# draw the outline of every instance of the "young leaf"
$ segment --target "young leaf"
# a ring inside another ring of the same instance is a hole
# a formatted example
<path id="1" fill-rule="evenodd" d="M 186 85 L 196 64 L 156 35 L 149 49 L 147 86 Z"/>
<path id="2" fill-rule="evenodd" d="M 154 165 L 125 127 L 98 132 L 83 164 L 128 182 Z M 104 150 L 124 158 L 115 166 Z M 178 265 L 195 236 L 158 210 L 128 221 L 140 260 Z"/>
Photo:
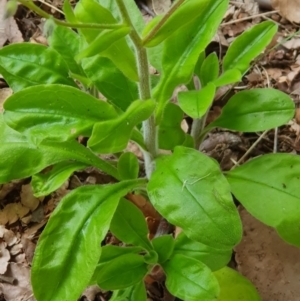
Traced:
<path id="1" fill-rule="evenodd" d="M 129 301 L 127 300 L 134 301 L 146 301 L 147 297 L 145 286 L 143 281 L 140 282 L 135 285 L 124 290 L 122 290 L 114 291 L 110 301 Z"/>
<path id="2" fill-rule="evenodd" d="M 125 243 L 134 245 L 142 247 L 147 250 L 151 251 L 153 248 L 148 238 L 148 228 L 144 216 L 138 208 L 129 201 L 125 199 L 121 199 L 117 209 L 112 220 L 110 228 L 113 234 L 119 239 Z"/>
<path id="3" fill-rule="evenodd" d="M 105 237 L 109 228 L 111 220 L 116 209 L 120 198 L 138 185 L 137 180 L 102 186 L 86 186 L 80 187 L 68 194 L 59 204 L 51 216 L 44 230 L 41 235 L 36 249 L 31 274 L 31 278 L 34 294 L 37 299 L 47 301 L 76 300 L 84 289 L 88 284 L 97 263 L 100 257 L 101 251 L 100 244 Z"/>
<path id="4" fill-rule="evenodd" d="M 197 18 L 176 32 L 169 38 L 164 43 L 162 67 L 162 76 L 158 86 L 153 90 L 153 95 L 158 101 L 158 105 L 156 111 L 158 125 L 162 121 L 162 117 L 164 109 L 176 86 L 190 82 L 195 66 L 200 54 L 203 51 L 214 35 L 228 6 L 228 0 L 222 0 L 208 1 L 200 1 L 203 2 L 203 8 Z"/>
<path id="5" fill-rule="evenodd" d="M 124 37 L 129 33 L 131 29 L 128 27 L 123 27 L 118 29 L 112 30 L 108 30 L 101 33 L 99 35 L 96 39 L 89 44 L 87 48 L 86 48 L 75 57 L 76 61 L 80 61 L 84 58 L 91 57 L 96 55 L 99 54 L 107 49 L 113 44 L 120 39 Z"/>
<path id="6" fill-rule="evenodd" d="M 228 267 L 224 267 L 218 271 L 214 272 L 214 274 L 217 279 L 219 283 L 220 289 L 220 294 L 216 301 L 263 301 L 260 297 L 252 283 L 246 278 L 239 274 L 239 273 Z"/>
<path id="7" fill-rule="evenodd" d="M 78 74 L 83 76 L 85 75 L 80 65 L 77 64 L 74 58 L 79 52 L 80 48 L 80 36 L 70 29 L 66 27 L 62 26 L 55 26 L 55 27 L 52 33 L 48 38 L 48 40 L 50 47 L 57 51 L 63 58 L 67 65 L 69 70 L 73 73 Z M 67 2 L 69 1 L 64 1 Z"/>
<path id="8" fill-rule="evenodd" d="M 271 41 L 273 37 L 277 31 L 277 26 L 274 22 L 270 21 L 266 21 L 252 27 L 237 38 L 235 40 L 230 46 L 223 60 L 223 70 L 226 71 L 232 69 L 238 69 L 243 74 L 248 68 L 251 61 L 260 54 Z"/>
<path id="9" fill-rule="evenodd" d="M 120 177 L 120 179 L 125 180 L 134 179 L 138 177 L 139 169 L 139 163 L 137 158 L 134 154 L 130 152 L 127 152 L 122 154 L 118 161 L 118 170 Z"/>
<path id="10" fill-rule="evenodd" d="M 6 125 L 3 120 L 3 115 L 0 115 L 0 132 L 1 130 L 0 142 L 1 146 L 0 151 L 0 155 L 5 159 L 1 161 L 0 167 L 1 171 L 0 178 L 0 183 L 4 183 L 16 179 L 25 178 L 39 172 L 50 165 L 64 161 L 72 160 L 73 161 L 83 163 L 89 166 L 94 166 L 118 179 L 118 173 L 116 168 L 92 153 L 92 152 L 76 141 L 68 141 L 59 143 L 51 141 L 43 141 L 38 146 L 30 142 L 22 135 Z M 13 166 L 18 166 L 18 168 L 10 168 Z"/>
<path id="11" fill-rule="evenodd" d="M 147 38 L 147 35 L 151 35 L 154 24 L 148 24 L 145 29 L 143 34 L 145 38 L 144 39 L 145 41 L 144 46 L 148 47 L 152 47 L 156 46 L 169 37 L 182 27 L 186 25 L 191 22 L 200 15 L 202 10 L 203 10 L 209 5 L 209 1 L 205 0 L 190 0 L 182 3 L 169 17 L 159 28 L 154 34 L 151 38 Z M 157 16 L 160 18 L 154 22 L 157 24 L 160 20 L 162 16 Z"/>
<path id="12" fill-rule="evenodd" d="M 108 58 L 115 64 L 117 68 L 121 70 L 124 74 L 126 76 L 133 81 L 139 81 L 135 57 L 133 52 L 128 45 L 124 37 L 109 47 L 106 51 L 102 52 L 101 55 Z M 76 6 L 74 12 L 76 17 L 79 22 L 86 23 L 117 24 L 116 20 L 111 13 L 111 12 L 95 1 L 87 0 L 81 0 Z M 85 37 L 87 42 L 91 43 L 98 37 L 99 31 L 92 29 L 81 29 L 80 31 Z"/>
<path id="13" fill-rule="evenodd" d="M 172 103 L 167 103 L 164 114 L 164 118 L 161 123 L 159 127 L 158 140 L 159 138 L 159 147 L 162 149 L 170 150 L 174 149 L 174 147 L 183 143 L 185 139 L 185 133 L 181 127 L 181 122 L 183 118 L 183 113 L 181 109 L 176 105 Z"/>
<path id="14" fill-rule="evenodd" d="M 125 289 L 126 288 L 134 285 L 141 282 L 148 271 L 147 265 L 144 261 L 143 256 L 135 254 L 130 253 L 119 256 L 108 262 L 98 265 L 95 274 L 96 282 L 100 288 L 107 290 Z"/>
<path id="15" fill-rule="evenodd" d="M 175 242 L 172 236 L 170 235 L 164 235 L 155 238 L 152 240 L 152 244 L 154 248 L 154 249 L 158 255 L 158 262 L 159 264 L 163 264 L 166 261 L 172 256 L 174 248 Z"/>
<path id="16" fill-rule="evenodd" d="M 230 171 L 226 174 L 233 193 L 236 197 L 253 216 L 269 226 L 275 227 L 281 237 L 289 243 L 300 247 L 300 209 L 299 200 L 300 196 L 299 192 L 300 178 L 300 158 L 294 155 L 277 153 L 279 154 L 270 154 L 259 157 L 249 161 L 245 164 Z"/>
<path id="17" fill-rule="evenodd" d="M 179 254 L 175 254 L 169 261 L 165 262 L 162 266 L 167 276 L 166 282 L 166 286 L 171 293 L 175 296 L 184 300 L 194 301 L 205 300 L 216 300 L 219 294 L 219 286 L 217 281 L 215 277 L 208 267 L 199 261 Z"/>
<path id="18" fill-rule="evenodd" d="M 7 124 L 14 129 L 30 137 L 36 141 L 42 140 L 46 138 L 57 141 L 64 141 L 83 135 L 90 136 L 92 131 L 94 124 L 100 121 L 115 118 L 117 114 L 114 108 L 106 102 L 97 100 L 90 95 L 72 87 L 60 85 L 39 85 L 22 90 L 8 98 L 4 105 L 5 110 L 4 119 Z"/>
<path id="19" fill-rule="evenodd" d="M 214 160 L 195 150 L 179 146 L 175 148 L 173 155 L 169 156 L 165 156 L 157 160 L 157 169 L 152 175 L 148 185 L 148 191 L 150 199 L 157 210 L 170 222 L 182 228 L 185 233 L 190 239 L 195 240 L 216 248 L 231 248 L 238 243 L 241 237 L 241 222 L 236 207 L 233 202 L 228 182 L 221 172 L 218 165 Z"/>
<path id="20" fill-rule="evenodd" d="M 100 92 L 107 98 L 110 103 L 119 108 L 123 111 L 125 111 L 131 103 L 139 98 L 138 93 L 138 88 L 136 83 L 128 79 L 120 70 L 116 68 L 112 61 L 106 58 L 98 56 L 94 56 L 96 57 L 82 60 L 82 66 L 85 72 L 88 77 L 95 85 Z"/>
<path id="21" fill-rule="evenodd" d="M 219 74 L 219 61 L 217 56 L 215 52 L 214 52 L 210 54 L 210 55 L 206 57 L 201 66 L 200 71 L 200 77 L 199 77 L 201 84 L 202 87 L 204 87 L 210 82 L 212 82 L 218 78 Z"/>
<path id="22" fill-rule="evenodd" d="M 242 91 L 234 95 L 223 108 L 221 116 L 208 126 L 208 130 L 214 127 L 221 127 L 233 130 L 245 132 L 249 132 L 264 131 L 284 124 L 292 119 L 294 115 L 294 104 L 290 97 L 284 93 L 278 90 L 265 88 L 266 89 L 255 89 Z"/>
<path id="23" fill-rule="evenodd" d="M 219 270 L 221 268 L 227 265 L 231 258 L 232 254 L 232 249 L 219 249 L 211 247 L 202 243 L 191 240 L 182 232 L 175 240 L 175 245 L 173 254 L 181 254 L 188 257 L 198 260 L 202 262 L 206 265 L 213 271 Z"/>
<path id="24" fill-rule="evenodd" d="M 237 69 L 230 69 L 221 74 L 220 77 L 213 81 L 214 85 L 217 87 L 223 86 L 237 82 L 241 80 L 242 76 L 241 72 Z"/>
<path id="25" fill-rule="evenodd" d="M 40 44 L 26 43 L 22 43 L 20 44 L 13 44 L 0 49 L 0 72 L 14 92 L 19 91 L 27 87 L 43 84 L 52 84 L 57 83 L 77 87 L 73 80 L 68 77 L 68 66 L 60 55 L 54 50 Z"/>
<path id="26" fill-rule="evenodd" d="M 74 171 L 80 170 L 86 168 L 87 166 L 86 164 L 78 162 L 71 162 L 66 161 L 55 164 L 50 172 L 36 174 L 32 176 L 31 184 L 34 192 L 35 197 L 39 197 L 48 195 L 52 192 L 56 190 L 64 184 Z"/>
<path id="27" fill-rule="evenodd" d="M 113 153 L 121 151 L 126 147 L 129 140 L 134 127 L 139 124 L 144 120 L 148 118 L 152 113 L 155 107 L 155 102 L 152 100 L 140 101 L 142 100 L 137 100 L 128 107 L 127 111 L 117 118 L 108 121 L 100 122 L 96 123 L 93 129 L 92 135 L 88 141 L 88 146 L 98 153 Z"/>
<path id="28" fill-rule="evenodd" d="M 179 92 L 178 96 L 178 101 L 181 108 L 186 114 L 193 118 L 199 118 L 203 117 L 206 112 L 210 107 L 213 101 L 215 94 L 216 86 L 212 83 L 208 83 L 205 87 L 198 91 Z"/>

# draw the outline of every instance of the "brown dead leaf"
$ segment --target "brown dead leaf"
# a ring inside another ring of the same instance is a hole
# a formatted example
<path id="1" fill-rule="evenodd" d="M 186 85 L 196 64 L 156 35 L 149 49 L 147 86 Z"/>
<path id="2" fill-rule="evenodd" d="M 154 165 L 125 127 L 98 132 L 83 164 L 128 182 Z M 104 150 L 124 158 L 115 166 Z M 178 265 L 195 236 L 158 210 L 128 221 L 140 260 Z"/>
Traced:
<path id="1" fill-rule="evenodd" d="M 16 22 L 13 17 L 10 17 L 6 19 L 4 18 L 5 12 L 5 6 L 7 2 L 6 0 L 0 0 L 0 47 L 1 47 L 8 41 L 11 43 L 19 43 L 24 41 L 24 40 Z"/>
<path id="2" fill-rule="evenodd" d="M 13 203 L 6 205 L 4 209 L 2 210 L 7 216 L 8 223 L 11 224 L 15 222 L 20 218 L 24 217 L 30 210 L 29 208 L 25 207 L 20 203 Z"/>
<path id="3" fill-rule="evenodd" d="M 165 1 L 159 0 L 152 0 L 152 5 L 154 12 L 158 15 L 163 14 L 167 12 L 171 6 L 171 0 L 163 0 Z"/>
<path id="4" fill-rule="evenodd" d="M 0 260 L 0 274 L 4 274 L 6 272 L 9 260 L 10 260 L 10 253 L 7 248 L 7 244 L 3 241 L 1 242 L 0 243 L 0 255 L 1 253 Z"/>
<path id="5" fill-rule="evenodd" d="M 12 95 L 13 92 L 11 88 L 4 88 L 0 89 L 0 112 L 3 112 L 3 105 L 5 101 L 8 97 Z M 1 36 L 0 37 L 1 40 Z M 1 35 L 1 32 L 0 34 Z"/>
<path id="6" fill-rule="evenodd" d="M 33 211 L 39 206 L 40 202 L 43 198 L 36 198 L 33 194 L 33 192 L 31 184 L 27 184 L 22 186 L 21 192 L 20 197 L 21 195 L 21 203 L 26 207 Z"/>
<path id="7" fill-rule="evenodd" d="M 300 23 L 300 0 L 271 0 L 271 4 L 275 10 L 278 10 L 279 14 L 291 22 Z"/>

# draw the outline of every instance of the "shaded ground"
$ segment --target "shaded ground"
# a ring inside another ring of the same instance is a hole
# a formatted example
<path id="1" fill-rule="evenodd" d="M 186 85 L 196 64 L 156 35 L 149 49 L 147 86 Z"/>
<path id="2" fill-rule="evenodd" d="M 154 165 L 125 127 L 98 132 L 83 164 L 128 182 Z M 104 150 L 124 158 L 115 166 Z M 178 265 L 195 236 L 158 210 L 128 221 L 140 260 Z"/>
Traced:
<path id="1" fill-rule="evenodd" d="M 99 183 L 108 183 L 111 179 L 92 169 L 75 173 L 64 186 L 51 195 L 41 199 L 35 198 L 32 194 L 28 179 L 16 181 L 3 185 L 0 191 L 0 269 L 0 301 L 34 300 L 29 281 L 30 267 L 36 242 L 50 215 L 62 197 L 71 190 L 81 185 Z M 208 118 L 211 122 L 219 115 L 225 103 L 235 91 L 249 89 L 256 87 L 273 87 L 288 93 L 294 100 L 297 107 L 299 103 L 300 39 L 296 33 L 298 27 L 290 23 L 276 12 L 264 11 L 255 1 L 232 1 L 218 33 L 207 49 L 208 53 L 215 51 L 222 56 L 233 39 L 252 25 L 269 18 L 278 23 L 280 30 L 264 55 L 257 60 L 242 81 L 235 86 L 227 86 L 219 90 Z M 240 208 L 244 229 L 244 236 L 242 242 L 235 250 L 235 255 L 231 264 L 252 281 L 258 289 L 264 301 L 295 301 L 300 294 L 299 280 L 300 250 L 284 243 L 272 229 L 261 224 Z M 273 152 L 300 153 L 300 110 L 297 109 L 295 119 L 285 126 L 262 133 L 243 134 L 216 130 L 208 136 L 199 149 L 205 153 L 218 160 L 224 170 L 230 170 L 237 162 L 242 163 L 252 157 Z M 40 18 L 20 5 L 15 19 L 0 23 L 0 46 L 16 42 L 29 41 L 33 43 L 47 43 L 42 33 L 42 22 Z M 137 1 L 147 21 L 153 16 L 168 8 L 171 0 L 148 1 Z M 174 300 L 159 281 L 155 278 L 146 280 L 150 300 Z M 95 288 L 90 288 L 81 299 L 86 301 L 109 300 L 110 293 L 104 293 Z M 40 3 L 43 9 L 59 18 L 63 16 L 56 10 L 61 8 L 62 2 L 58 0 L 52 0 L 50 6 Z M 0 78 L 0 102 L 12 93 L 4 80 Z M 136 200 L 137 204 L 145 211 L 144 200 Z M 187 118 L 184 122 L 186 130 L 191 121 Z M 4 0 L 0 0 L 0 12 L 3 11 Z M 115 238 L 109 237 L 110 242 Z M 289 41 L 283 41 L 288 37 Z"/>

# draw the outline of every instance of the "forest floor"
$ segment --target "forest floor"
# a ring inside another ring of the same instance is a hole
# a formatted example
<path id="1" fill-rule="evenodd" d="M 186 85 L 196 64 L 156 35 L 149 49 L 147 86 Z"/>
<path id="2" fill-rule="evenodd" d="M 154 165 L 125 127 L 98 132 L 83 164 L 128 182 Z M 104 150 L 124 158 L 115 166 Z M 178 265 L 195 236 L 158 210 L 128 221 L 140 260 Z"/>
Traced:
<path id="1" fill-rule="evenodd" d="M 219 89 L 208 118 L 212 120 L 218 116 L 227 100 L 237 91 L 261 87 L 271 87 L 285 92 L 294 100 L 296 108 L 295 118 L 282 127 L 263 132 L 247 134 L 217 130 L 210 134 L 201 146 L 201 150 L 218 161 L 224 171 L 229 170 L 238 162 L 245 161 L 258 155 L 276 152 L 300 154 L 300 98 L 300 40 L 299 27 L 288 20 L 300 23 L 296 16 L 290 15 L 297 7 L 291 7 L 293 1 L 286 1 L 285 9 L 276 6 L 277 10 L 267 6 L 259 6 L 255 0 L 231 1 L 226 14 L 216 36 L 206 49 L 207 53 L 216 52 L 221 59 L 231 42 L 240 34 L 252 26 L 267 19 L 274 20 L 280 29 L 265 52 L 253 64 L 241 82 Z M 74 173 L 65 185 L 45 198 L 34 198 L 29 179 L 18 180 L 2 185 L 0 192 L 0 301 L 34 301 L 30 281 L 30 268 L 37 240 L 49 217 L 62 197 L 72 189 L 81 185 L 107 181 L 97 171 L 89 169 L 81 172 Z M 264 225 L 252 217 L 240 206 L 239 208 L 243 223 L 244 235 L 241 243 L 235 248 L 230 265 L 252 281 L 258 290 L 263 301 L 300 301 L 300 250 L 286 243 L 280 239 L 275 230 Z M 43 35 L 43 19 L 20 5 L 14 18 L 2 20 L 6 0 L 0 0 L 0 48 L 5 45 L 25 42 L 47 44 L 47 40 Z M 172 0 L 136 0 L 146 21 L 169 8 Z M 149 301 L 170 301 L 174 299 L 166 294 L 162 284 L 153 282 L 149 288 Z M 58 18 L 62 18 L 61 9 L 63 0 L 40 0 L 39 4 L 41 8 Z M 109 300 L 110 292 L 102 292 L 94 286 L 85 291 L 80 300 L 85 301 Z M 0 74 L 0 105 L 12 92 Z M 300 1 L 298 1 L 298 10 L 300 12 Z M 186 125 L 190 124 L 187 118 Z"/>

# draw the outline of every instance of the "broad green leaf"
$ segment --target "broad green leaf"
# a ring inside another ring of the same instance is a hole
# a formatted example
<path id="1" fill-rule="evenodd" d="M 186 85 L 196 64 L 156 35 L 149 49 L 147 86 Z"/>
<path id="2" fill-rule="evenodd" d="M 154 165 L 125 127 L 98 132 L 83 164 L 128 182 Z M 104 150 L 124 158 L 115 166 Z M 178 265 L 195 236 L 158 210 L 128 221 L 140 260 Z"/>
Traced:
<path id="1" fill-rule="evenodd" d="M 88 284 L 97 263 L 100 257 L 101 251 L 100 244 L 105 237 L 109 228 L 111 220 L 118 204 L 120 198 L 137 186 L 137 181 L 128 181 L 115 184 L 102 186 L 97 185 L 80 187 L 73 191 L 63 198 L 51 216 L 46 226 L 39 239 L 34 258 L 31 274 L 31 280 L 35 297 L 39 300 L 49 301 L 76 300 Z"/>
<path id="2" fill-rule="evenodd" d="M 121 179 L 123 180 L 134 179 L 138 177 L 139 169 L 139 163 L 137 158 L 134 154 L 130 152 L 127 152 L 122 154 L 118 161 L 118 171 Z"/>
<path id="3" fill-rule="evenodd" d="M 231 186 L 232 192 L 248 211 L 256 218 L 262 222 L 270 226 L 275 227 L 281 237 L 291 244 L 300 247 L 300 201 L 299 203 L 300 195 L 299 191 L 300 179 L 300 158 L 294 154 L 269 154 L 253 159 L 229 172 L 226 175 Z"/>
<path id="4" fill-rule="evenodd" d="M 56 190 L 64 184 L 72 174 L 75 171 L 83 169 L 87 167 L 87 165 L 83 163 L 79 162 L 73 162 L 66 161 L 55 164 L 49 172 L 45 173 L 39 173 L 32 176 L 31 184 L 35 195 L 37 197 L 45 196 Z"/>
<path id="5" fill-rule="evenodd" d="M 39 44 L 25 43 L 21 43 L 19 44 L 13 44 L 0 49 L 0 72 L 14 92 L 19 91 L 27 87 L 44 84 L 52 84 L 56 83 L 66 85 L 77 87 L 73 80 L 68 77 L 68 67 L 60 54 L 54 50 L 45 46 Z"/>
<path id="6" fill-rule="evenodd" d="M 110 59 L 116 66 L 119 69 L 123 72 L 125 76 L 134 81 L 138 81 L 138 74 L 137 67 L 134 54 L 128 45 L 125 38 L 123 38 L 116 42 L 110 47 L 105 51 L 101 53 L 101 55 Z M 91 0 L 81 0 L 77 4 L 74 11 L 76 17 L 79 22 L 86 23 L 111 24 L 116 24 L 117 22 L 109 10 L 104 7 L 95 1 Z M 88 43 L 92 43 L 99 33 L 99 30 L 89 29 L 81 29 L 80 31 L 84 36 Z"/>
<path id="7" fill-rule="evenodd" d="M 241 222 L 230 192 L 230 187 L 226 179 L 221 172 L 219 166 L 214 160 L 203 154 L 193 149 L 177 146 L 171 156 L 165 156 L 157 160 L 157 169 L 152 175 L 148 185 L 148 191 L 150 200 L 156 209 L 171 223 L 182 228 L 186 235 L 191 239 L 215 248 L 231 248 L 238 243 L 241 237 Z"/>
<path id="8" fill-rule="evenodd" d="M 239 273 L 228 267 L 224 267 L 218 271 L 214 272 L 214 274 L 217 279 L 219 283 L 220 289 L 220 296 L 215 300 L 220 301 L 263 301 L 260 297 L 252 283 L 246 278 L 239 274 Z"/>
<path id="9" fill-rule="evenodd" d="M 182 27 L 191 22 L 200 15 L 202 10 L 205 9 L 208 4 L 207 0 L 190 0 L 184 2 L 179 6 L 159 28 L 151 38 L 147 40 L 147 35 L 151 34 L 151 29 L 153 28 L 153 24 L 148 25 L 145 29 L 144 38 L 147 41 L 143 44 L 147 47 L 152 47 L 156 46 L 169 37 Z M 159 16 L 160 20 L 162 18 Z M 149 26 L 151 28 L 146 28 Z M 157 20 L 155 23 L 157 24 Z"/>
<path id="10" fill-rule="evenodd" d="M 162 266 L 165 272 L 167 277 L 166 282 L 166 286 L 171 293 L 175 296 L 184 300 L 195 301 L 204 300 L 211 301 L 216 300 L 219 294 L 219 286 L 217 280 L 213 274 L 208 267 L 199 261 L 179 254 L 175 254 L 169 261 L 165 262 Z"/>
<path id="11" fill-rule="evenodd" d="M 237 69 L 231 69 L 224 72 L 224 73 L 220 75 L 220 77 L 213 81 L 214 85 L 217 87 L 223 86 L 237 82 L 241 80 L 242 76 L 241 72 Z"/>
<path id="12" fill-rule="evenodd" d="M 181 108 L 186 114 L 193 118 L 197 118 L 199 119 L 204 116 L 204 115 L 210 107 L 213 101 L 215 94 L 215 92 L 216 88 L 214 84 L 210 83 L 209 84 L 205 86 L 205 87 L 198 91 L 194 91 L 180 92 L 178 95 L 178 101 Z"/>
<path id="13" fill-rule="evenodd" d="M 152 240 L 152 244 L 154 248 L 154 249 L 158 255 L 158 261 L 161 265 L 162 264 L 170 258 L 173 253 L 175 243 L 174 238 L 170 235 L 164 235 L 162 236 L 156 237 Z"/>
<path id="14" fill-rule="evenodd" d="M 185 139 L 185 133 L 181 127 L 181 122 L 183 118 L 183 113 L 179 106 L 172 103 L 168 103 L 165 109 L 164 118 L 161 123 L 159 127 L 158 140 L 159 138 L 159 147 L 162 149 L 172 150 L 174 147 L 183 143 Z"/>
<path id="15" fill-rule="evenodd" d="M 110 301 L 146 301 L 147 297 L 145 286 L 143 281 L 141 281 L 141 282 L 135 285 L 124 290 L 122 290 L 114 291 Z"/>
<path id="16" fill-rule="evenodd" d="M 219 270 L 221 268 L 227 265 L 231 258 L 232 254 L 232 249 L 228 248 L 229 249 L 217 249 L 196 241 L 190 240 L 184 233 L 180 233 L 180 234 L 175 241 L 174 254 L 181 254 L 188 257 L 198 260 L 202 262 L 206 265 L 213 271 Z"/>
<path id="17" fill-rule="evenodd" d="M 294 104 L 290 97 L 284 93 L 278 90 L 265 88 L 266 89 L 255 89 L 242 91 L 234 95 L 223 108 L 221 116 L 208 126 L 209 129 L 216 127 L 221 127 L 233 130 L 245 132 L 253 132 L 266 130 L 285 124 L 293 118 L 294 114 Z"/>
<path id="18" fill-rule="evenodd" d="M 62 26 L 55 26 L 54 30 L 48 39 L 50 47 L 57 51 L 62 57 L 66 63 L 69 69 L 73 73 L 78 74 L 84 76 L 84 73 L 80 65 L 77 64 L 74 58 L 79 52 L 80 48 L 80 36 L 70 29 L 66 27 Z M 64 1 L 67 2 L 69 1 Z"/>
<path id="19" fill-rule="evenodd" d="M 219 61 L 217 56 L 215 52 L 213 52 L 205 58 L 201 66 L 200 71 L 200 77 L 199 77 L 201 84 L 202 87 L 205 87 L 209 82 L 213 82 L 214 81 L 218 78 L 219 74 Z"/>
<path id="20" fill-rule="evenodd" d="M 5 122 L 11 127 L 36 141 L 43 140 L 45 138 L 58 141 L 63 141 L 83 135 L 90 136 L 95 123 L 105 120 L 115 118 L 117 114 L 114 108 L 106 102 L 97 99 L 90 95 L 72 87 L 60 85 L 39 85 L 22 90 L 8 98 L 4 105 L 5 110 L 4 117 Z"/>
<path id="21" fill-rule="evenodd" d="M 95 275 L 98 286 L 102 289 L 109 290 L 124 289 L 131 286 L 141 282 L 147 273 L 148 269 L 144 261 L 143 256 L 136 254 L 129 253 L 119 256 L 108 262 L 98 265 L 96 271 Z"/>
<path id="22" fill-rule="evenodd" d="M 158 100 L 158 105 L 156 111 L 158 125 L 162 120 L 163 111 L 174 90 L 178 85 L 188 83 L 193 75 L 194 69 L 200 54 L 206 47 L 214 35 L 228 6 L 228 0 L 217 0 L 213 1 L 207 0 L 203 0 L 201 12 L 197 18 L 180 29 L 164 42 L 162 69 L 162 76 L 158 86 L 157 86 L 153 92 L 153 97 Z"/>
<path id="23" fill-rule="evenodd" d="M 99 36 L 93 41 L 89 44 L 87 48 L 86 48 L 77 55 L 76 54 L 75 60 L 80 61 L 84 58 L 91 57 L 96 55 L 99 54 L 107 49 L 113 44 L 120 39 L 124 37 L 129 33 L 131 29 L 128 27 L 123 27 L 118 29 L 112 30 L 107 30 L 99 34 Z"/>
<path id="24" fill-rule="evenodd" d="M 97 88 L 108 100 L 110 102 L 122 110 L 125 111 L 131 103 L 139 98 L 138 89 L 136 82 L 131 81 L 119 70 L 115 66 L 112 61 L 106 58 L 98 56 L 94 56 L 96 57 L 82 60 L 82 66 L 89 79 L 94 83 Z"/>
<path id="25" fill-rule="evenodd" d="M 119 203 L 118 207 L 114 215 L 110 228 L 111 232 L 120 240 L 127 244 L 129 244 L 142 247 L 147 250 L 152 250 L 153 248 L 148 238 L 148 228 L 146 223 L 145 218 L 141 211 L 133 204 L 129 201 L 125 199 L 121 199 Z"/>
<path id="26" fill-rule="evenodd" d="M 223 60 L 223 70 L 226 71 L 232 69 L 238 69 L 243 74 L 249 67 L 250 62 L 261 53 L 270 42 L 277 31 L 277 26 L 274 22 L 270 21 L 266 21 L 252 27 L 234 40 L 234 41 L 230 46 Z"/>
<path id="27" fill-rule="evenodd" d="M 24 136 L 10 128 L 4 123 L 2 114 L 0 116 L 0 130 L 1 134 L 0 139 L 0 154 L 4 160 L 1 160 L 0 168 L 1 170 L 0 179 L 0 183 L 4 183 L 15 179 L 19 179 L 28 177 L 39 172 L 50 165 L 65 161 L 70 161 L 83 163 L 89 166 L 94 166 L 118 179 L 118 173 L 116 168 L 92 153 L 92 152 L 76 141 L 57 142 L 44 140 L 38 146 L 29 142 Z M 18 168 L 12 168 L 12 166 L 18 166 Z"/>
<path id="28" fill-rule="evenodd" d="M 108 121 L 100 122 L 96 123 L 93 129 L 92 135 L 88 141 L 88 146 L 96 152 L 101 153 L 113 153 L 121 151 L 126 147 L 129 140 L 134 127 L 139 124 L 144 120 L 150 117 L 155 107 L 155 102 L 152 100 L 140 101 L 142 100 L 137 100 L 128 107 L 127 111 L 117 118 Z"/>

